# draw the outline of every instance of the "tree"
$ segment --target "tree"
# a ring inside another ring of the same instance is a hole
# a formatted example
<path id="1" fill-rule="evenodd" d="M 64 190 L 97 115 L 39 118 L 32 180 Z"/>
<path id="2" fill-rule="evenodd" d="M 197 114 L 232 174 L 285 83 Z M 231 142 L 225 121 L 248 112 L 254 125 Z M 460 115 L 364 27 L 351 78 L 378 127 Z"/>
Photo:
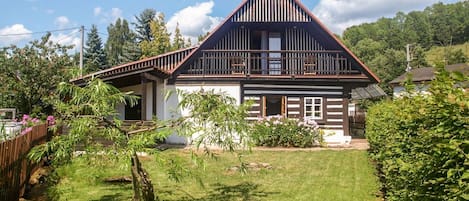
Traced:
<path id="1" fill-rule="evenodd" d="M 174 34 L 174 37 L 172 47 L 173 50 L 177 50 L 186 47 L 184 37 L 183 37 L 179 28 L 179 23 L 177 23 Z"/>
<path id="2" fill-rule="evenodd" d="M 406 52 L 392 49 L 388 49 L 383 52 L 384 53 L 379 55 L 367 64 L 377 75 L 377 76 L 381 78 L 382 82 L 380 85 L 388 94 L 392 94 L 392 89 L 388 86 L 387 82 L 388 83 L 399 76 L 405 72 L 406 66 L 406 58 L 405 53 Z"/>
<path id="3" fill-rule="evenodd" d="M 208 37 L 210 34 L 210 32 L 207 32 L 207 33 L 199 35 L 198 37 L 198 41 L 199 43 L 205 40 L 207 36 Z"/>
<path id="4" fill-rule="evenodd" d="M 152 21 L 156 20 L 156 11 L 153 9 L 145 9 L 138 15 L 140 16 L 134 16 L 137 21 L 137 22 L 132 24 L 135 26 L 136 36 L 137 42 L 139 43 L 143 41 L 152 41 L 154 38 L 151 30 L 150 25 Z"/>
<path id="5" fill-rule="evenodd" d="M 140 44 L 142 52 L 142 58 L 145 58 L 162 54 L 167 52 L 171 50 L 170 34 L 168 32 L 166 27 L 164 14 L 160 13 L 157 18 L 157 19 L 151 22 L 150 24 L 151 32 L 153 39 L 152 41 L 142 41 Z"/>
<path id="6" fill-rule="evenodd" d="M 39 40 L 33 41 L 21 48 L 14 46 L 3 48 L 0 52 L 0 79 L 1 83 L 0 90 L 0 107 L 15 107 L 20 113 L 27 114 L 34 114 L 38 115 L 51 113 L 52 108 L 49 102 L 50 97 L 54 92 L 54 88 L 59 82 L 70 79 L 68 69 L 73 66 L 71 58 L 67 53 L 71 46 L 65 46 L 53 43 L 50 39 L 51 34 L 49 32 Z"/>
<path id="7" fill-rule="evenodd" d="M 152 183 L 137 156 L 138 152 L 156 153 L 159 151 L 148 147 L 154 147 L 156 141 L 161 140 L 170 135 L 175 129 L 181 135 L 191 136 L 199 134 L 195 141 L 197 148 L 202 147 L 206 153 L 210 153 L 209 145 L 218 145 L 225 150 L 233 152 L 237 150 L 248 146 L 246 135 L 248 126 L 245 119 L 249 105 L 235 106 L 235 99 L 224 94 L 218 94 L 212 91 L 182 92 L 177 93 L 182 98 L 179 107 L 191 110 L 190 115 L 165 122 L 155 122 L 154 127 L 142 130 L 132 131 L 124 130 L 116 112 L 116 105 L 121 104 L 136 105 L 137 97 L 127 93 L 122 93 L 116 88 L 98 79 L 88 81 L 87 85 L 83 88 L 66 83 L 61 83 L 58 87 L 58 91 L 62 98 L 55 103 L 58 116 L 57 126 L 66 126 L 69 130 L 68 134 L 56 136 L 50 141 L 33 149 L 28 157 L 35 161 L 39 161 L 44 157 L 52 154 L 53 165 L 59 165 L 69 162 L 76 157 L 88 157 L 91 165 L 107 160 L 115 160 L 121 163 L 129 165 L 132 176 L 134 191 L 134 200 L 148 201 L 159 200 L 154 194 Z M 157 160 L 163 163 L 165 168 L 169 170 L 168 174 L 176 179 L 185 174 L 185 168 L 181 168 L 182 164 L 178 164 L 174 158 L 165 159 L 156 154 Z M 84 148 L 84 156 L 78 156 L 74 154 L 79 145 Z M 99 138 L 111 141 L 111 145 L 106 146 L 95 140 Z M 194 160 L 199 162 L 203 159 L 195 151 L 192 155 Z M 239 142 L 235 141 L 235 136 L 239 138 Z"/>
<path id="8" fill-rule="evenodd" d="M 130 43 L 134 42 L 133 36 L 133 32 L 129 28 L 128 22 L 124 18 L 122 21 L 119 17 L 115 23 L 108 26 L 108 38 L 105 46 L 105 50 L 108 62 L 108 64 L 112 66 L 121 64 L 125 62 L 124 49 L 124 45 Z"/>
<path id="9" fill-rule="evenodd" d="M 93 72 L 102 69 L 104 69 L 106 65 L 106 57 L 101 39 L 98 34 L 98 30 L 96 25 L 92 25 L 91 29 L 87 36 L 86 46 L 84 52 L 84 60 L 86 72 Z"/>
<path id="10" fill-rule="evenodd" d="M 467 57 L 461 49 L 456 50 L 450 49 L 449 50 L 445 52 L 445 56 L 448 65 L 455 64 L 464 63 L 469 60 L 468 59 Z"/>
<path id="11" fill-rule="evenodd" d="M 136 41 L 135 37 L 131 37 L 133 38 L 129 40 L 124 42 L 123 49 L 122 62 L 126 63 L 136 61 L 140 59 L 142 54 L 140 47 Z"/>

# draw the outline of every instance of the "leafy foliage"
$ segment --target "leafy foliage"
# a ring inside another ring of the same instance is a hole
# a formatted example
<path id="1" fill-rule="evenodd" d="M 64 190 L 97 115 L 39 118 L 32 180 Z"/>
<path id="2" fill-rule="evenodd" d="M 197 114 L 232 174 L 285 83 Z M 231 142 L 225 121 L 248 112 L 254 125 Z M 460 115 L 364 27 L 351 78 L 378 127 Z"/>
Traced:
<path id="1" fill-rule="evenodd" d="M 127 62 L 129 57 L 128 53 L 131 52 L 125 52 L 125 47 L 135 42 L 135 35 L 132 30 L 130 30 L 127 20 L 118 18 L 114 24 L 110 24 L 107 29 L 109 35 L 105 46 L 105 50 L 107 58 L 107 63 L 112 66 L 121 64 Z M 131 46 L 126 50 L 132 50 Z"/>
<path id="2" fill-rule="evenodd" d="M 165 18 L 164 14 L 160 13 L 156 19 L 150 22 L 151 34 L 153 38 L 153 40 L 149 41 L 145 40 L 140 43 L 140 45 L 142 52 L 142 58 L 144 58 L 154 56 L 165 53 L 171 50 L 171 46 L 170 35 L 167 30 L 165 22 Z"/>
<path id="3" fill-rule="evenodd" d="M 469 113 L 469 92 L 456 87 L 458 83 L 468 82 L 469 78 L 459 74 L 449 74 L 441 66 L 438 70 L 436 80 L 431 83 L 429 94 L 423 95 L 410 91 L 408 96 L 393 101 L 387 100 L 370 108 L 368 112 L 366 133 L 371 149 L 371 157 L 376 160 L 381 174 L 383 185 L 387 200 L 469 200 L 469 123 L 468 119 Z M 407 86 L 409 90 L 414 87 Z"/>
<path id="4" fill-rule="evenodd" d="M 45 113 L 50 114 L 52 109 L 49 99 L 54 92 L 54 87 L 60 82 L 69 79 L 68 70 L 72 65 L 72 61 L 67 52 L 71 47 L 53 43 L 49 41 L 50 33 L 38 40 L 33 41 L 22 48 L 14 46 L 7 47 L 0 50 L 0 107 L 12 107 L 17 109 L 21 114 L 38 114 Z"/>
<path id="5" fill-rule="evenodd" d="M 469 11 L 469 1 L 460 1 L 452 4 L 437 3 L 427 8 L 423 11 L 413 11 L 406 14 L 399 11 L 393 18 L 381 18 L 375 22 L 358 25 L 347 28 L 343 33 L 342 38 L 345 44 L 352 49 L 354 53 L 382 79 L 381 87 L 390 95 L 391 91 L 388 87 L 387 83 L 403 73 L 406 68 L 406 58 L 405 53 L 407 43 L 412 45 L 411 53 L 412 57 L 411 66 L 413 68 L 426 67 L 430 65 L 435 65 L 432 60 L 427 60 L 426 53 L 430 48 L 437 46 L 442 46 L 446 47 L 443 54 L 446 64 L 463 63 L 467 61 L 462 52 L 455 52 L 451 45 L 466 43 L 469 39 Z"/>
<path id="6" fill-rule="evenodd" d="M 160 157 L 159 150 L 152 148 L 158 142 L 164 139 L 175 131 L 182 135 L 190 137 L 195 134 L 199 135 L 194 141 L 198 147 L 204 147 L 204 153 L 210 153 L 210 146 L 217 146 L 232 152 L 246 148 L 249 144 L 245 137 L 247 129 L 245 119 L 248 105 L 234 106 L 234 99 L 224 94 L 218 94 L 211 92 L 198 91 L 193 93 L 185 92 L 180 92 L 181 99 L 179 107 L 191 110 L 191 115 L 165 122 L 155 120 L 154 126 L 141 132 L 127 130 L 122 127 L 122 121 L 118 119 L 116 108 L 117 104 L 126 104 L 135 105 L 138 98 L 130 93 L 123 93 L 118 89 L 98 79 L 91 79 L 85 87 L 80 87 L 66 83 L 61 83 L 58 87 L 58 92 L 61 98 L 54 104 L 58 115 L 57 125 L 68 128 L 67 134 L 55 136 L 52 140 L 42 145 L 35 147 L 29 154 L 30 159 L 38 161 L 47 156 L 52 156 L 54 166 L 68 163 L 76 157 L 85 157 L 93 167 L 109 161 L 115 161 L 131 169 L 134 187 L 134 200 L 154 200 L 153 186 L 137 155 L 142 152 L 154 154 L 159 165 L 165 170 L 170 177 L 179 182 L 182 176 L 191 175 L 184 164 L 179 163 L 177 158 L 166 158 Z M 203 160 L 196 149 L 192 154 L 193 164 L 198 167 L 203 167 Z"/>
<path id="7" fill-rule="evenodd" d="M 185 41 L 183 36 L 182 36 L 181 32 L 179 28 L 179 23 L 178 23 L 174 32 L 174 37 L 172 46 L 172 50 L 177 50 L 186 47 Z"/>
<path id="8" fill-rule="evenodd" d="M 312 120 L 307 120 L 303 122 L 299 120 L 279 117 L 269 117 L 256 122 L 253 126 L 252 137 L 256 145 L 261 146 L 278 147 L 276 146 L 289 147 L 309 147 L 318 146 L 323 143 L 323 131 L 319 129 L 317 123 Z"/>

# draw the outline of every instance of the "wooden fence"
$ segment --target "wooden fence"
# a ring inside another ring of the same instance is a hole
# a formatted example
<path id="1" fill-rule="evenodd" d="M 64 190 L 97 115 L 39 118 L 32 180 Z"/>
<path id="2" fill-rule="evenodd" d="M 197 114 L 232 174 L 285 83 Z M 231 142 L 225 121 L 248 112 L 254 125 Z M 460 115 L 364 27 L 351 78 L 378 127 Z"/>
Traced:
<path id="1" fill-rule="evenodd" d="M 33 127 L 32 131 L 24 135 L 19 136 L 13 139 L 6 141 L 0 143 L 0 201 L 15 201 L 22 197 L 25 191 L 26 184 L 28 184 L 30 175 L 40 166 L 32 162 L 27 159 L 28 152 L 36 145 L 46 142 L 48 134 L 48 129 L 46 124 Z"/>

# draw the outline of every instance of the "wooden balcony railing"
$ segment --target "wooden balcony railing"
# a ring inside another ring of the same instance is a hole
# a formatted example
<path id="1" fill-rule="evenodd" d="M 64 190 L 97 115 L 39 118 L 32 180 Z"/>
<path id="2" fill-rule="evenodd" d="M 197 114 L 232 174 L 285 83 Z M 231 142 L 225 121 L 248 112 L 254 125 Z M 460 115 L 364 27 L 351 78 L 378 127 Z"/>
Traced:
<path id="1" fill-rule="evenodd" d="M 289 75 L 293 76 L 298 75 L 308 76 L 327 75 L 342 75 L 361 74 L 358 70 L 353 70 L 351 61 L 343 57 L 341 51 L 274 51 L 252 50 L 204 50 L 200 58 L 190 66 L 185 74 L 194 75 L 253 75 L 282 76 Z"/>

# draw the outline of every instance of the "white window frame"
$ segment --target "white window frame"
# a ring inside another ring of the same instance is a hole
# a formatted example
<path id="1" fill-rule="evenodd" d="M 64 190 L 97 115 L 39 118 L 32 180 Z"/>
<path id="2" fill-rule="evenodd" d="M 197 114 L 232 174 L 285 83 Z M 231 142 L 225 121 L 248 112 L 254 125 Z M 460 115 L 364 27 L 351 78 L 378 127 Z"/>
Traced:
<path id="1" fill-rule="evenodd" d="M 307 118 L 316 119 L 314 120 L 319 120 L 323 119 L 323 98 L 321 97 L 304 97 L 304 117 Z M 307 109 L 308 106 L 311 106 L 311 111 L 308 112 Z M 315 110 L 316 106 L 320 106 L 319 111 L 317 111 Z M 311 100 L 311 104 L 307 104 L 307 100 Z M 320 102 L 319 104 L 315 104 L 316 100 L 319 100 Z M 314 115 L 318 112 L 319 112 L 319 116 Z M 307 114 L 310 113 L 310 115 Z"/>

